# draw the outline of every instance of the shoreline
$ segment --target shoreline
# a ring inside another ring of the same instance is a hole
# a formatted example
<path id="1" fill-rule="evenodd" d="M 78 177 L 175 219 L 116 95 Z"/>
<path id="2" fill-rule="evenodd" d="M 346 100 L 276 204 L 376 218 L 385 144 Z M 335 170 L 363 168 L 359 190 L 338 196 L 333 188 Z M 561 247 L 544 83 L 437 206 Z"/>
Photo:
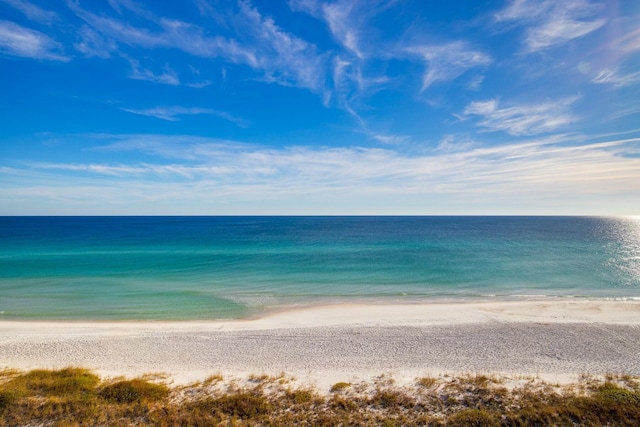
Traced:
<path id="1" fill-rule="evenodd" d="M 0 315 L 0 324 L 36 324 L 44 326 L 51 324 L 75 326 L 86 325 L 125 325 L 134 328 L 141 325 L 170 325 L 217 326 L 234 329 L 262 329 L 290 327 L 294 325 L 302 327 L 311 327 L 335 325 L 370 324 L 390 323 L 397 324 L 415 323 L 444 324 L 471 323 L 491 321 L 526 322 L 541 320 L 556 323 L 594 323 L 640 324 L 640 297 L 616 298 L 561 297 L 555 298 L 545 298 L 486 300 L 446 300 L 388 301 L 382 300 L 326 301 L 267 307 L 260 311 L 255 311 L 245 317 L 233 318 L 171 318 L 167 319 L 141 318 L 121 319 L 101 318 L 5 318 Z"/>
<path id="2" fill-rule="evenodd" d="M 284 373 L 296 377 L 299 382 L 324 389 L 339 381 L 367 381 L 382 374 L 389 375 L 401 383 L 423 376 L 472 373 L 534 376 L 559 382 L 573 381 L 583 374 L 626 374 L 640 377 L 640 301 L 576 301 L 539 301 L 414 304 L 345 304 L 308 307 L 268 313 L 260 318 L 228 321 L 40 321 L 0 320 L 0 368 L 27 370 L 39 368 L 52 369 L 74 366 L 88 368 L 105 377 L 133 377 L 151 373 L 163 373 L 173 384 L 185 384 L 202 380 L 215 373 L 239 377 L 264 374 L 277 375 Z"/>

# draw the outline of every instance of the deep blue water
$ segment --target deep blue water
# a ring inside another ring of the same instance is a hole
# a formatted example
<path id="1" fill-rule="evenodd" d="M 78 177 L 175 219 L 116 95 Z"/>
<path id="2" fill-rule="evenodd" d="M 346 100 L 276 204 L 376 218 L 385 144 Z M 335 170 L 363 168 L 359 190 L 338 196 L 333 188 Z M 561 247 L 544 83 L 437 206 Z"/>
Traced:
<path id="1" fill-rule="evenodd" d="M 487 299 L 565 298 L 640 298 L 640 218 L 551 217 L 0 217 L 0 318 L 83 319 L 204 319 L 244 317 L 271 307 L 326 302 L 363 301 L 416 302 Z"/>

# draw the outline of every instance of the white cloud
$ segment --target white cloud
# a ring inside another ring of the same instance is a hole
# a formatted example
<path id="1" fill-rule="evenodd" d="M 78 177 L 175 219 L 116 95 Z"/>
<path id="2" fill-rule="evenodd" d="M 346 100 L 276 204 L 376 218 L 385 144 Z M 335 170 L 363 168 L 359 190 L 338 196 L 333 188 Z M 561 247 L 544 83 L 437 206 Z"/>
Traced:
<path id="1" fill-rule="evenodd" d="M 321 4 L 319 0 L 288 0 L 288 4 L 291 10 L 295 12 L 304 12 L 308 13 L 312 15 L 317 15 L 321 8 Z"/>
<path id="2" fill-rule="evenodd" d="M 292 11 L 307 13 L 325 22 L 332 36 L 340 45 L 339 53 L 333 55 L 331 72 L 332 87 L 324 89 L 324 105 L 328 106 L 332 102 L 350 114 L 355 120 L 357 124 L 355 131 L 366 135 L 373 140 L 383 144 L 399 144 L 410 140 L 409 136 L 376 130 L 367 121 L 359 111 L 370 108 L 364 104 L 370 97 L 393 83 L 392 79 L 379 71 L 368 73 L 370 60 L 383 58 L 384 61 L 397 56 L 406 59 L 406 52 L 402 50 L 398 52 L 388 46 L 386 41 L 377 40 L 374 32 L 368 24 L 372 19 L 394 4 L 394 1 L 377 0 L 373 1 L 343 0 L 328 2 L 317 0 L 289 0 L 289 5 Z"/>
<path id="3" fill-rule="evenodd" d="M 601 37 L 593 50 L 589 51 L 585 58 L 581 63 L 586 69 L 593 65 L 601 69 L 615 67 L 626 60 L 632 60 L 629 57 L 640 51 L 640 13 L 634 15 L 630 14 L 623 16 L 618 16 L 610 20 L 607 24 L 607 33 Z"/>
<path id="4" fill-rule="evenodd" d="M 135 0 L 108 0 L 109 5 L 117 12 L 122 15 L 126 9 L 142 17 L 151 18 L 152 16 L 147 7 L 139 2 Z"/>
<path id="5" fill-rule="evenodd" d="M 94 175 L 107 175 L 117 177 L 129 178 L 137 176 L 147 175 L 168 176 L 177 176 L 182 178 L 194 179 L 202 176 L 211 176 L 224 175 L 233 172 L 231 168 L 212 166 L 192 166 L 177 164 L 155 164 L 143 163 L 131 165 L 113 164 L 58 163 L 44 162 L 32 162 L 27 165 L 35 170 L 56 170 L 76 173 L 77 172 Z"/>
<path id="6" fill-rule="evenodd" d="M 210 17 L 215 16 L 218 14 L 213 6 L 206 0 L 193 0 L 198 10 L 202 16 L 206 16 Z"/>
<path id="7" fill-rule="evenodd" d="M 512 0 L 509 5 L 495 14 L 493 19 L 497 22 L 514 22 L 527 28 L 524 43 L 526 52 L 536 52 L 586 35 L 600 28 L 606 23 L 606 19 L 593 17 L 602 10 L 602 5 L 593 3 L 589 0 L 566 0 L 562 1 L 548 0 Z"/>
<path id="8" fill-rule="evenodd" d="M 239 13 L 229 12 L 227 19 L 234 22 L 235 38 L 209 34 L 208 30 L 190 23 L 174 19 L 156 17 L 147 12 L 141 16 L 150 21 L 155 30 L 132 25 L 124 21 L 105 16 L 97 16 L 81 8 L 77 5 L 72 5 L 73 10 L 94 30 L 107 39 L 130 47 L 177 49 L 194 56 L 208 58 L 220 57 L 232 63 L 246 65 L 261 73 L 264 80 L 280 84 L 301 87 L 320 92 L 324 84 L 324 57 L 316 53 L 315 46 L 281 29 L 272 18 L 263 16 L 247 2 L 239 1 Z M 153 81 L 153 76 L 143 72 L 133 73 L 141 78 L 149 77 Z M 165 83 L 172 84 L 177 81 L 163 76 Z"/>
<path id="9" fill-rule="evenodd" d="M 570 105 L 574 103 L 578 98 L 573 97 L 544 103 L 524 105 L 499 108 L 499 101 L 495 99 L 484 101 L 474 101 L 465 108 L 462 118 L 473 116 L 481 116 L 477 124 L 491 131 L 505 131 L 514 136 L 527 135 L 532 135 L 551 131 L 578 120 L 568 110 Z"/>
<path id="10" fill-rule="evenodd" d="M 233 123 L 241 127 L 247 127 L 248 123 L 244 119 L 237 117 L 225 112 L 207 108 L 175 106 L 170 106 L 166 107 L 158 107 L 147 109 L 134 109 L 122 108 L 124 111 L 139 115 L 149 116 L 168 121 L 179 121 L 179 116 L 188 115 L 213 115 Z"/>
<path id="11" fill-rule="evenodd" d="M 436 149 L 438 151 L 448 153 L 466 151 L 470 150 L 479 146 L 479 143 L 472 138 L 467 135 L 462 135 L 446 134 L 440 141 Z"/>
<path id="12" fill-rule="evenodd" d="M 211 85 L 212 83 L 212 81 L 208 80 L 202 80 L 204 81 L 199 81 L 187 83 L 185 83 L 185 86 L 195 88 L 203 88 Z"/>
<path id="13" fill-rule="evenodd" d="M 106 38 L 90 28 L 89 26 L 83 25 L 77 32 L 77 36 L 80 40 L 73 44 L 74 48 L 83 54 L 87 57 L 109 58 L 112 52 L 116 51 L 117 47 L 113 41 Z"/>
<path id="14" fill-rule="evenodd" d="M 204 29 L 192 24 L 178 20 L 154 17 L 153 15 L 147 14 L 146 18 L 151 20 L 151 24 L 160 29 L 154 31 L 140 27 L 136 27 L 126 22 L 106 16 L 98 16 L 80 8 L 78 4 L 70 3 L 71 9 L 93 29 L 105 37 L 118 43 L 134 47 L 178 49 L 195 56 L 212 58 L 222 56 L 233 62 L 245 63 L 251 65 L 255 63 L 255 59 L 250 51 L 240 46 L 237 41 L 219 36 L 206 36 Z"/>
<path id="15" fill-rule="evenodd" d="M 341 1 L 332 4 L 326 3 L 322 5 L 322 14 L 332 33 L 339 41 L 343 46 L 355 54 L 358 58 L 364 58 L 359 48 L 360 38 L 358 27 L 354 23 L 351 15 L 356 3 L 353 1 Z"/>
<path id="16" fill-rule="evenodd" d="M 422 88 L 422 92 L 430 86 L 434 84 L 451 81 L 455 79 L 470 69 L 475 67 L 486 66 L 492 61 L 489 56 L 481 52 L 469 49 L 465 42 L 457 41 L 442 45 L 420 46 L 411 47 L 406 49 L 408 53 L 415 55 L 427 62 L 427 69 L 423 75 Z"/>
<path id="17" fill-rule="evenodd" d="M 374 40 L 367 22 L 394 4 L 395 0 L 339 0 L 331 2 L 324 2 L 317 0 L 289 0 L 289 6 L 294 11 L 305 12 L 324 21 L 335 40 L 347 51 L 343 52 L 363 60 L 371 56 L 378 56 L 380 45 Z"/>
<path id="18" fill-rule="evenodd" d="M 400 206 L 404 213 L 433 212 L 433 200 L 462 204 L 468 213 L 487 201 L 514 203 L 521 206 L 544 205 L 552 212 L 571 210 L 575 201 L 621 197 L 640 192 L 640 157 L 625 155 L 640 143 L 639 138 L 604 140 L 588 143 L 581 142 L 581 137 L 556 136 L 497 146 L 483 146 L 480 142 L 458 144 L 459 136 L 444 137 L 442 149 L 417 156 L 407 155 L 395 150 L 356 147 L 342 148 L 317 148 L 298 146 L 279 149 L 183 136 L 132 135 L 128 136 L 101 136 L 117 140 L 109 149 L 141 150 L 167 158 L 168 162 L 152 162 L 121 164 L 95 163 L 29 163 L 23 169 L 0 168 L 0 189 L 4 201 L 25 200 L 31 193 L 42 204 L 62 195 L 80 201 L 85 208 L 104 196 L 102 188 L 110 189 L 116 205 L 128 207 L 126 213 L 140 212 L 151 201 L 156 214 L 175 212 L 176 203 L 191 213 L 216 213 L 220 204 L 228 206 L 228 213 L 264 213 L 279 205 L 281 213 L 315 213 L 301 200 L 315 200 L 324 212 L 343 213 L 352 206 L 359 212 L 388 213 L 393 206 Z M 394 201 L 413 200 L 413 204 L 394 205 Z M 251 203 L 250 211 L 244 211 L 244 203 Z M 157 205 L 159 200 L 168 201 L 166 206 Z M 125 202 L 139 200 L 132 205 Z M 632 206 L 639 207 L 637 200 Z"/>
<path id="19" fill-rule="evenodd" d="M 396 144 L 400 144 L 408 141 L 412 138 L 407 135 L 400 135 L 388 134 L 377 132 L 369 131 L 368 133 L 370 137 L 379 142 L 385 144 L 389 144 L 393 145 Z"/>
<path id="20" fill-rule="evenodd" d="M 525 41 L 529 51 L 537 51 L 554 45 L 561 44 L 590 33 L 601 27 L 605 24 L 606 20 L 602 19 L 597 19 L 592 21 L 586 22 L 569 19 L 558 19 L 556 18 L 528 31 Z"/>
<path id="21" fill-rule="evenodd" d="M 623 54 L 629 54 L 640 50 L 640 28 L 637 28 L 639 22 L 635 22 L 635 28 L 630 31 L 615 41 L 614 44 Z"/>
<path id="22" fill-rule="evenodd" d="M 362 22 L 372 9 L 373 2 L 368 2 L 363 9 L 363 3 L 353 0 L 339 0 L 332 3 L 315 0 L 289 0 L 289 6 L 293 11 L 300 12 L 305 12 L 315 17 L 324 20 L 334 38 L 345 48 L 357 57 L 363 59 L 364 57 L 359 47 L 361 26 Z"/>
<path id="23" fill-rule="evenodd" d="M 620 75 L 616 69 L 612 69 L 608 68 L 603 70 L 595 77 L 590 81 L 597 84 L 610 84 L 616 87 L 622 87 L 632 85 L 640 81 L 640 72 L 636 72 L 624 75 Z"/>
<path id="24" fill-rule="evenodd" d="M 214 113 L 215 111 L 207 108 L 187 107 L 174 106 L 170 107 L 158 107 L 147 109 L 136 109 L 122 108 L 123 111 L 129 112 L 134 114 L 153 117 L 164 120 L 171 121 L 177 121 L 179 120 L 178 116 L 187 115 L 198 115 L 205 114 L 209 115 Z"/>
<path id="25" fill-rule="evenodd" d="M 482 84 L 484 81 L 485 77 L 482 75 L 477 75 L 472 78 L 469 82 L 467 86 L 468 89 L 471 90 L 476 91 L 480 89 Z"/>
<path id="26" fill-rule="evenodd" d="M 224 153 L 232 153 L 251 149 L 252 145 L 236 141 L 224 140 L 186 135 L 180 135 L 170 136 L 166 135 L 128 134 L 119 135 L 97 134 L 99 135 L 89 135 L 90 140 L 96 140 L 100 145 L 96 146 L 93 150 L 120 152 L 134 151 L 170 159 L 201 160 L 212 156 L 218 158 Z"/>
<path id="27" fill-rule="evenodd" d="M 26 0 L 0 0 L 1 1 L 13 7 L 21 12 L 28 18 L 33 21 L 44 24 L 49 24 L 54 22 L 58 20 L 58 15 L 54 12 L 45 10 L 37 6 Z"/>
<path id="28" fill-rule="evenodd" d="M 344 101 L 343 107 L 355 120 L 358 126 L 354 131 L 361 133 L 378 142 L 385 144 L 400 144 L 411 140 L 411 136 L 381 132 L 372 129 L 365 119 L 352 108 L 347 101 Z"/>
<path id="29" fill-rule="evenodd" d="M 499 22 L 508 21 L 533 20 L 545 15 L 549 14 L 553 6 L 553 2 L 549 1 L 515 0 L 511 0 L 508 6 L 494 14 L 494 19 Z"/>
<path id="30" fill-rule="evenodd" d="M 38 31 L 26 28 L 12 22 L 0 20 L 0 52 L 15 56 L 44 60 L 63 61 L 68 61 L 71 59 L 59 53 L 63 47 L 45 34 Z"/>
<path id="31" fill-rule="evenodd" d="M 164 72 L 157 74 L 148 69 L 141 68 L 139 62 L 135 60 L 130 60 L 132 70 L 129 76 L 131 79 L 140 80 L 169 85 L 176 86 L 180 85 L 180 81 L 178 75 L 174 71 L 167 67 Z"/>
<path id="32" fill-rule="evenodd" d="M 240 6 L 242 24 L 247 35 L 255 57 L 255 63 L 254 67 L 263 70 L 267 79 L 282 84 L 290 84 L 320 92 L 324 85 L 326 58 L 317 54 L 315 46 L 281 29 L 271 17 L 262 16 L 256 8 L 250 6 L 249 2 L 241 1 Z"/>

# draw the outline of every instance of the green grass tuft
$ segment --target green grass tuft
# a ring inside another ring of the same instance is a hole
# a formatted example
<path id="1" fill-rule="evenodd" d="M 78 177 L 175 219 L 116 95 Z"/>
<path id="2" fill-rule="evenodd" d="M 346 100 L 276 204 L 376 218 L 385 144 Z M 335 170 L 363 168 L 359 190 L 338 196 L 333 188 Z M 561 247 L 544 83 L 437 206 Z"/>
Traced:
<path id="1" fill-rule="evenodd" d="M 482 427 L 497 427 L 500 425 L 495 415 L 481 409 L 466 409 L 453 415 L 450 419 L 448 425 L 455 426 Z"/>
<path id="2" fill-rule="evenodd" d="M 138 379 L 120 381 L 106 386 L 100 390 L 99 395 L 105 400 L 116 403 L 138 403 L 143 401 L 147 401 L 151 402 L 160 400 L 164 398 L 168 395 L 169 391 L 165 385 L 153 383 Z"/>
<path id="3" fill-rule="evenodd" d="M 339 382 L 337 383 L 336 383 L 330 388 L 330 392 L 338 392 L 350 387 L 351 387 L 351 384 L 346 382 Z"/>
<path id="4" fill-rule="evenodd" d="M 57 371 L 47 370 L 34 370 L 22 375 L 17 376 L 2 386 L 6 390 L 12 390 L 19 395 L 37 394 L 47 396 L 61 396 L 84 395 L 92 393 L 99 382 L 99 378 L 86 369 L 74 368 L 68 368 Z"/>
<path id="5" fill-rule="evenodd" d="M 417 385 L 423 388 L 427 388 L 428 389 L 436 387 L 439 383 L 438 379 L 430 377 L 424 377 L 417 379 Z"/>
<path id="6" fill-rule="evenodd" d="M 303 404 L 308 403 L 312 401 L 315 395 L 311 390 L 305 389 L 300 389 L 296 390 L 286 391 L 286 396 L 290 399 L 292 403 L 297 404 Z"/>
<path id="7" fill-rule="evenodd" d="M 271 409 L 268 401 L 263 395 L 246 392 L 222 396 L 218 398 L 208 398 L 194 404 L 198 409 L 208 411 L 217 412 L 242 419 L 255 418 L 267 414 Z"/>
<path id="8" fill-rule="evenodd" d="M 16 402 L 18 398 L 18 393 L 14 390 L 0 390 L 0 413 L 1 413 L 12 404 Z"/>
<path id="9" fill-rule="evenodd" d="M 615 404 L 636 405 L 640 406 L 640 391 L 624 389 L 612 383 L 607 382 L 598 389 L 596 396 L 606 402 Z"/>

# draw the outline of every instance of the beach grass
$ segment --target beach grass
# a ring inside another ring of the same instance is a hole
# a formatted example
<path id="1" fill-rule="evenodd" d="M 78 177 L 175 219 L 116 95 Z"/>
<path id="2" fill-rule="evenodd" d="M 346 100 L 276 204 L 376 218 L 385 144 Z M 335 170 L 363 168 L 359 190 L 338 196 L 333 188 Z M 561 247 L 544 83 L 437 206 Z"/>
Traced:
<path id="1" fill-rule="evenodd" d="M 324 391 L 304 386 L 297 386 L 285 376 L 252 375 L 245 380 L 224 380 L 220 373 L 200 383 L 170 387 L 160 382 L 144 378 L 103 380 L 90 371 L 80 368 L 67 368 L 62 370 L 0 371 L 0 426 L 22 425 L 99 426 L 128 425 L 188 426 L 205 425 L 257 426 L 317 425 L 322 426 L 403 426 L 407 425 L 442 426 L 535 426 L 539 425 L 574 426 L 636 426 L 640 417 L 640 378 L 628 376 L 584 377 L 572 384 L 551 384 L 535 378 L 501 378 L 484 375 L 470 375 L 417 378 L 412 385 L 396 385 L 392 378 L 382 376 L 372 381 L 353 384 L 341 382 Z"/>

